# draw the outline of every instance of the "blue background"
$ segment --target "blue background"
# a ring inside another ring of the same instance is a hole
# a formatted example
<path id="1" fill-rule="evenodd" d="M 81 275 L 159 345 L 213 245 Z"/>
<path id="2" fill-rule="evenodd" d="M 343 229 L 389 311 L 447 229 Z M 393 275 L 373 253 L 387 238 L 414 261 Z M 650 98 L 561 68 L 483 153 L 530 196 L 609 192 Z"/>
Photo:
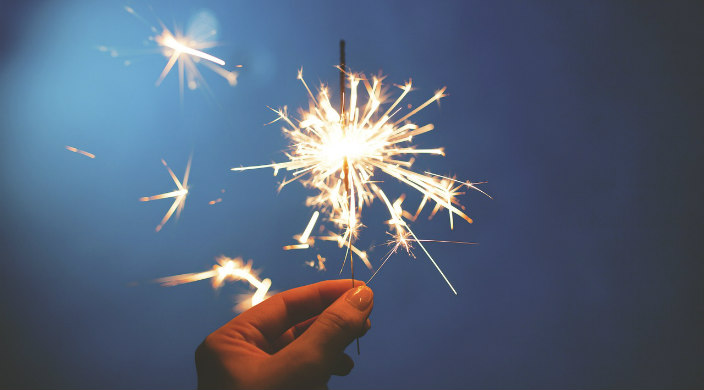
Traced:
<path id="1" fill-rule="evenodd" d="M 476 223 L 460 223 L 450 232 L 445 214 L 412 226 L 421 238 L 477 241 L 480 246 L 427 245 L 460 292 L 454 297 L 425 257 L 395 256 L 372 283 L 376 295 L 372 330 L 361 341 L 362 353 L 351 376 L 330 380 L 335 388 L 679 388 L 704 387 L 703 195 L 704 71 L 704 8 L 700 2 L 337 2 L 202 1 L 129 3 L 146 18 L 183 25 L 203 7 L 219 17 L 221 45 L 209 51 L 231 63 L 245 65 L 234 89 L 208 69 L 202 69 L 213 95 L 187 90 L 181 104 L 175 72 L 159 88 L 153 85 L 167 59 L 160 55 L 134 55 L 130 66 L 95 49 L 99 44 L 137 53 L 150 33 L 147 26 L 123 10 L 124 2 L 67 2 L 4 4 L 0 22 L 0 146 L 2 267 L 0 289 L 0 385 L 4 387 L 194 388 L 196 381 L 192 352 L 204 337 L 232 317 L 232 296 L 247 290 L 243 283 L 228 284 L 217 295 L 205 281 L 166 289 L 148 282 L 157 277 L 209 269 L 218 254 L 251 258 L 277 291 L 337 276 L 341 252 L 333 246 L 319 246 L 331 269 L 322 274 L 303 265 L 315 251 L 283 252 L 281 247 L 303 229 L 312 211 L 304 207 L 305 189 L 294 183 L 278 193 L 270 170 L 235 173 L 228 168 L 281 160 L 286 143 L 277 126 L 262 126 L 275 117 L 265 106 L 307 106 L 306 93 L 294 76 L 301 65 L 311 86 L 321 81 L 337 86 L 338 39 L 347 39 L 347 61 L 353 70 L 385 74 L 389 83 L 401 83 L 412 77 L 417 88 L 407 100 L 416 106 L 444 85 L 451 96 L 417 114 L 416 123 L 434 123 L 437 130 L 415 139 L 423 147 L 444 146 L 448 157 L 420 157 L 415 167 L 481 181 L 494 200 L 473 192 L 461 199 Z M 180 177 L 192 151 L 191 191 L 181 218 L 153 232 L 171 201 L 138 202 L 138 198 L 174 188 L 159 160 L 164 157 Z M 384 207 L 377 202 L 368 212 L 361 243 L 369 247 L 383 240 Z M 384 185 L 392 196 L 408 191 L 407 205 L 417 204 L 419 196 L 390 181 Z M 97 154 L 94 161 L 63 149 L 68 144 Z M 377 247 L 370 255 L 376 265 L 385 250 Z M 207 202 L 222 195 L 224 202 L 211 206 Z"/>

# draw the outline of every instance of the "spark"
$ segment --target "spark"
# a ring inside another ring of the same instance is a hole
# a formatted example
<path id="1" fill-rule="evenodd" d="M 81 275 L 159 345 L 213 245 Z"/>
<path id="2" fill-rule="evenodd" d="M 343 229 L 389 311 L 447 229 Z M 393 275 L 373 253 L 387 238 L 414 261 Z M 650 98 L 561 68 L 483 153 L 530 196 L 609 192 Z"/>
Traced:
<path id="1" fill-rule="evenodd" d="M 392 238 L 385 243 L 386 245 L 391 247 L 391 248 L 384 257 L 379 267 L 374 272 L 371 277 L 367 280 L 366 284 L 370 283 L 393 254 L 397 253 L 399 248 L 403 248 L 409 256 L 416 258 L 412 251 L 412 243 L 415 242 L 419 243 L 424 242 L 446 243 L 470 245 L 475 245 L 478 243 L 472 242 L 441 240 L 428 240 L 430 239 L 421 240 L 415 239 L 410 232 L 399 231 L 395 234 L 387 232 Z"/>
<path id="2" fill-rule="evenodd" d="M 379 77 L 367 78 L 362 74 L 347 73 L 347 92 L 344 101 L 350 105 L 340 110 L 333 108 L 327 86 L 322 84 L 316 96 L 311 91 L 299 70 L 298 77 L 309 95 L 309 110 L 301 110 L 300 119 L 290 119 L 286 108 L 274 110 L 278 116 L 275 120 L 283 122 L 283 132 L 290 142 L 290 148 L 286 154 L 288 161 L 256 166 L 231 168 L 236 171 L 273 167 L 275 175 L 282 170 L 289 171 L 292 177 L 283 179 L 279 189 L 296 180 L 316 193 L 307 199 L 306 205 L 320 210 L 340 233 L 319 237 L 324 240 L 335 241 L 356 253 L 368 264 L 365 252 L 360 251 L 353 245 L 362 227 L 362 210 L 376 199 L 384 203 L 390 216 L 388 223 L 398 237 L 408 237 L 417 243 L 454 293 L 458 294 L 443 272 L 404 219 L 415 220 L 401 209 L 399 201 L 396 205 L 391 203 L 377 180 L 372 180 L 379 171 L 405 184 L 421 193 L 423 198 L 415 217 L 429 201 L 436 203 L 435 212 L 441 208 L 447 209 L 450 215 L 450 226 L 454 227 L 453 214 L 472 224 L 472 219 L 464 213 L 456 198 L 464 186 L 475 189 L 469 182 L 457 185 L 453 179 L 413 171 L 414 156 L 424 154 L 445 156 L 442 148 L 421 149 L 411 143 L 413 138 L 433 130 L 432 123 L 420 127 L 409 120 L 422 109 L 446 96 L 444 87 L 430 98 L 406 114 L 401 114 L 401 102 L 412 89 L 411 80 L 400 86 L 401 93 L 388 107 L 382 109 L 388 95 Z M 360 84 L 366 92 L 367 98 L 364 104 L 358 104 Z M 303 248 L 302 244 L 287 247 L 293 249 Z"/>
<path id="3" fill-rule="evenodd" d="M 210 205 L 214 205 L 214 204 L 222 202 L 222 198 L 220 196 L 219 198 L 212 200 L 207 203 Z M 224 194 L 225 193 L 225 189 L 221 189 L 220 192 Z"/>
<path id="4" fill-rule="evenodd" d="M 307 244 L 297 244 L 287 245 L 283 247 L 284 250 L 301 249 L 306 249 L 310 247 L 310 245 L 306 243 Z"/>
<path id="5" fill-rule="evenodd" d="M 216 45 L 210 42 L 202 42 L 176 32 L 172 33 L 169 29 L 162 25 L 162 33 L 153 38 L 156 43 L 162 47 L 162 53 L 168 60 L 159 77 L 156 82 L 157 87 L 161 83 L 176 64 L 178 65 L 180 90 L 183 91 L 184 79 L 184 69 L 188 88 L 192 90 L 197 88 L 199 84 L 205 84 L 202 76 L 195 65 L 202 60 L 208 61 L 203 64 L 227 80 L 231 86 L 237 85 L 237 72 L 229 71 L 222 68 L 225 64 L 224 60 L 199 50 L 209 48 Z"/>
<path id="6" fill-rule="evenodd" d="M 227 281 L 247 281 L 256 291 L 250 295 L 244 295 L 240 297 L 236 310 L 243 311 L 252 307 L 260 303 L 271 295 L 269 291 L 272 282 L 269 278 L 259 279 L 257 272 L 252 270 L 252 262 L 250 259 L 246 264 L 240 257 L 232 259 L 222 255 L 215 259 L 218 264 L 214 265 L 212 269 L 204 272 L 183 274 L 156 279 L 155 282 L 159 283 L 163 286 L 174 286 L 207 279 L 211 279 L 211 282 L 214 289 L 218 289 Z"/>
<path id="7" fill-rule="evenodd" d="M 155 83 L 158 87 L 175 66 L 178 70 L 179 77 L 179 90 L 182 99 L 185 86 L 192 91 L 202 86 L 207 89 L 207 85 L 197 66 L 200 65 L 205 66 L 226 80 L 231 87 L 237 85 L 238 72 L 225 69 L 226 61 L 204 51 L 218 45 L 217 39 L 217 20 L 211 11 L 204 10 L 194 15 L 184 34 L 177 28 L 170 30 L 160 21 L 155 26 L 129 6 L 124 6 L 125 11 L 132 15 L 150 28 L 151 34 L 149 40 L 157 45 L 156 50 L 168 60 Z M 101 45 L 96 48 L 102 52 L 108 53 L 112 57 L 118 57 L 124 53 L 108 46 Z M 127 67 L 132 62 L 128 60 L 124 62 Z M 235 65 L 237 69 L 243 65 Z"/>
<path id="8" fill-rule="evenodd" d="M 95 155 L 91 153 L 78 149 L 74 147 L 69 146 L 65 146 L 66 149 L 72 152 L 78 153 L 93 159 L 95 158 Z"/>
<path id="9" fill-rule="evenodd" d="M 319 254 L 317 254 L 317 263 L 313 260 L 311 260 L 305 263 L 307 265 L 312 268 L 314 268 L 318 270 L 319 271 L 325 271 L 326 269 L 325 265 L 326 259 Z"/>
<path id="10" fill-rule="evenodd" d="M 307 243 L 313 228 L 315 225 L 319 216 L 319 212 L 315 211 L 312 216 L 307 226 L 302 234 L 298 239 L 301 244 L 303 244 Z"/>
<path id="11" fill-rule="evenodd" d="M 188 193 L 188 180 L 190 171 L 192 156 L 189 158 L 182 182 L 178 180 L 176 176 L 168 166 L 164 159 L 160 160 L 166 168 L 177 187 L 177 189 L 173 191 L 157 195 L 146 197 L 141 197 L 139 200 L 144 202 L 153 200 L 169 198 L 174 198 L 174 202 L 165 215 L 155 230 L 159 232 L 167 221 L 168 221 L 175 211 L 178 219 L 185 204 L 185 200 Z"/>
<path id="12" fill-rule="evenodd" d="M 368 261 L 368 257 L 366 252 L 359 249 L 355 246 L 343 239 L 343 236 L 328 231 L 326 236 L 310 236 L 311 233 L 316 223 L 320 213 L 316 210 L 313 214 L 303 233 L 299 236 L 293 236 L 294 239 L 298 240 L 299 244 L 286 245 L 282 248 L 286 250 L 308 249 L 314 245 L 316 238 L 325 241 L 332 241 L 337 242 L 340 248 L 344 246 L 348 247 L 354 253 L 360 258 L 368 269 L 373 270 L 372 264 Z"/>

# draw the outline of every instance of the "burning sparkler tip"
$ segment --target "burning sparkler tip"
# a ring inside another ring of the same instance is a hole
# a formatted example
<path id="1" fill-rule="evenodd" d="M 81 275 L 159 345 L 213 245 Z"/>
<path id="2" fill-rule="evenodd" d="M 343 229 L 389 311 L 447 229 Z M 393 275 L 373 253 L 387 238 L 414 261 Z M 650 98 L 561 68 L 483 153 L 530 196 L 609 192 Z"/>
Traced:
<path id="1" fill-rule="evenodd" d="M 386 100 L 382 85 L 382 77 L 367 78 L 363 75 L 347 74 L 348 83 L 344 82 L 345 65 L 342 60 L 338 68 L 341 72 L 341 106 L 338 110 L 332 105 L 328 88 L 323 84 L 314 96 L 303 77 L 303 69 L 299 68 L 297 76 L 310 96 L 310 109 L 303 112 L 298 122 L 289 119 L 285 111 L 272 109 L 286 125 L 283 130 L 291 142 L 291 150 L 286 153 L 287 162 L 231 169 L 238 171 L 268 167 L 273 168 L 275 176 L 280 168 L 291 172 L 291 178 L 282 180 L 278 188 L 279 192 L 286 184 L 297 181 L 320 192 L 308 199 L 306 204 L 320 209 L 328 220 L 341 230 L 339 234 L 315 238 L 327 241 L 337 241 L 339 247 L 347 246 L 349 252 L 353 252 L 371 269 L 366 253 L 354 247 L 353 242 L 362 227 L 361 218 L 362 207 L 370 205 L 374 199 L 384 200 L 391 218 L 388 223 L 401 239 L 398 243 L 408 250 L 410 237 L 419 245 L 453 292 L 458 294 L 438 265 L 412 231 L 405 220 L 415 220 L 426 201 L 434 201 L 436 205 L 431 216 L 443 207 L 450 212 L 450 228 L 454 227 L 452 215 L 456 214 L 472 224 L 472 219 L 465 215 L 456 197 L 464 193 L 459 191 L 465 184 L 449 178 L 434 179 L 435 174 L 422 174 L 411 169 L 416 154 L 446 155 L 443 148 L 420 149 L 408 144 L 416 136 L 433 130 L 433 125 L 418 126 L 408 119 L 432 103 L 446 96 L 446 87 L 436 90 L 434 95 L 399 118 L 391 121 L 403 107 L 402 100 L 413 87 L 411 78 L 399 88 L 403 91 L 384 112 L 378 109 Z M 424 196 L 416 216 L 403 210 L 399 202 L 391 203 L 373 176 L 378 170 L 417 190 Z M 287 245 L 284 249 L 300 249 L 315 245 L 314 237 L 309 236 L 315 226 L 315 216 L 294 245 Z M 357 88 L 363 85 L 368 95 L 367 104 L 358 104 Z"/>

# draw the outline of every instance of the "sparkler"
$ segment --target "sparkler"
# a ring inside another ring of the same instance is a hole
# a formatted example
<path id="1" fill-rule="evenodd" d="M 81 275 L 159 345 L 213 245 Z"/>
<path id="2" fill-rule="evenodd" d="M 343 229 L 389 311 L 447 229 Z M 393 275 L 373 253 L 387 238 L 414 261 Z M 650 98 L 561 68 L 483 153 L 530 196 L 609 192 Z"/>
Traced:
<path id="1" fill-rule="evenodd" d="M 173 68 L 177 66 L 179 77 L 179 89 L 181 97 L 183 97 L 184 85 L 193 90 L 201 86 L 208 87 L 197 66 L 201 64 L 225 79 L 232 86 L 236 86 L 238 73 L 234 71 L 229 71 L 224 68 L 226 61 L 203 51 L 219 45 L 215 40 L 217 36 L 217 20 L 209 11 L 202 11 L 195 15 L 188 27 L 185 34 L 176 29 L 172 32 L 159 20 L 159 27 L 152 25 L 131 7 L 125 5 L 124 10 L 149 26 L 153 34 L 149 39 L 157 44 L 161 53 L 168 59 L 155 84 L 159 86 Z M 107 52 L 113 57 L 117 57 L 119 53 L 116 49 L 104 46 L 97 46 L 100 51 Z M 125 65 L 129 65 L 131 61 L 125 61 Z M 242 65 L 236 65 L 239 69 Z"/>
<path id="2" fill-rule="evenodd" d="M 205 83 L 200 73 L 196 67 L 196 63 L 199 63 L 201 59 L 206 61 L 203 64 L 227 80 L 231 86 L 237 85 L 237 77 L 238 73 L 233 71 L 227 71 L 223 67 L 226 61 L 203 52 L 199 49 L 206 49 L 215 46 L 215 43 L 209 42 L 202 42 L 176 32 L 173 34 L 166 27 L 162 25 L 163 30 L 161 34 L 154 37 L 154 41 L 162 47 L 162 53 L 169 59 L 156 82 L 157 87 L 163 81 L 175 64 L 178 64 L 180 92 L 183 92 L 184 80 L 184 68 L 187 82 L 188 88 L 192 90 L 197 88 L 199 84 Z M 211 34 L 216 34 L 214 29 Z"/>
<path id="3" fill-rule="evenodd" d="M 65 146 L 66 149 L 72 152 L 76 153 L 81 154 L 92 159 L 96 158 L 95 157 L 95 155 L 91 153 L 78 149 L 74 147 L 69 146 Z"/>
<path id="4" fill-rule="evenodd" d="M 139 200 L 144 202 L 153 200 L 169 198 L 174 198 L 174 202 L 161 221 L 155 230 L 159 232 L 167 221 L 168 221 L 175 211 L 178 219 L 185 204 L 185 200 L 188 193 L 188 181 L 192 157 L 189 157 L 182 183 L 168 166 L 164 159 L 160 160 L 166 168 L 177 187 L 177 189 L 173 191 L 157 195 L 139 198 Z"/>
<path id="5" fill-rule="evenodd" d="M 227 281 L 245 281 L 257 290 L 252 295 L 246 294 L 239 297 L 235 310 L 242 311 L 246 310 L 260 303 L 271 295 L 269 291 L 272 282 L 269 278 L 259 279 L 257 272 L 252 270 L 252 261 L 250 260 L 246 263 L 239 257 L 234 259 L 223 256 L 219 256 L 216 260 L 218 264 L 214 265 L 212 269 L 204 272 L 183 274 L 161 278 L 154 281 L 164 286 L 173 286 L 207 279 L 211 279 L 213 288 L 218 289 Z"/>
<path id="6" fill-rule="evenodd" d="M 302 110 L 296 123 L 290 119 L 286 108 L 273 110 L 284 124 L 283 131 L 290 142 L 290 149 L 286 154 L 288 161 L 263 165 L 233 168 L 233 172 L 272 167 L 276 176 L 280 170 L 290 171 L 292 176 L 281 183 L 279 189 L 296 180 L 317 194 L 307 199 L 306 204 L 321 211 L 340 232 L 326 237 L 348 247 L 348 254 L 362 226 L 362 210 L 376 198 L 384 203 L 390 216 L 388 223 L 399 243 L 408 249 L 409 239 L 416 242 L 455 294 L 456 290 L 433 258 L 403 218 L 409 215 L 404 213 L 399 202 L 392 203 L 373 175 L 380 171 L 422 193 L 423 199 L 416 214 L 417 216 L 428 201 L 436 202 L 435 213 L 441 208 L 447 209 L 450 216 L 450 226 L 454 227 L 453 214 L 472 224 L 472 219 L 464 213 L 456 198 L 463 187 L 475 189 L 477 183 L 463 182 L 429 173 L 419 173 L 412 170 L 413 156 L 421 154 L 444 155 L 443 148 L 421 149 L 411 144 L 412 138 L 434 130 L 432 123 L 420 127 L 409 120 L 422 109 L 446 96 L 444 87 L 439 90 L 429 99 L 408 113 L 401 114 L 401 102 L 412 89 L 411 80 L 400 86 L 401 93 L 387 109 L 381 110 L 388 96 L 380 78 L 374 76 L 370 80 L 362 74 L 345 72 L 349 91 L 349 99 L 339 111 L 334 109 L 326 86 L 322 84 L 316 96 L 312 93 L 299 69 L 298 77 L 308 93 L 310 101 L 308 110 Z M 358 104 L 360 83 L 367 94 L 366 104 Z M 299 243 L 295 249 L 306 247 L 311 244 Z"/>

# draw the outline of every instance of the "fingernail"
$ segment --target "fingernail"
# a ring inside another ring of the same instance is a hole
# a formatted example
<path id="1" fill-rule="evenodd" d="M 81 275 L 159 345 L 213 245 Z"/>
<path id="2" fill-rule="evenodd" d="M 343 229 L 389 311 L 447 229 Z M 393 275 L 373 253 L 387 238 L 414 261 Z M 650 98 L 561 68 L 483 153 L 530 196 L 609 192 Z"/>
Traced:
<path id="1" fill-rule="evenodd" d="M 346 297 L 346 301 L 356 308 L 360 311 L 363 311 L 367 309 L 371 303 L 373 299 L 373 292 L 369 287 L 365 286 L 360 286 L 347 293 Z"/>

